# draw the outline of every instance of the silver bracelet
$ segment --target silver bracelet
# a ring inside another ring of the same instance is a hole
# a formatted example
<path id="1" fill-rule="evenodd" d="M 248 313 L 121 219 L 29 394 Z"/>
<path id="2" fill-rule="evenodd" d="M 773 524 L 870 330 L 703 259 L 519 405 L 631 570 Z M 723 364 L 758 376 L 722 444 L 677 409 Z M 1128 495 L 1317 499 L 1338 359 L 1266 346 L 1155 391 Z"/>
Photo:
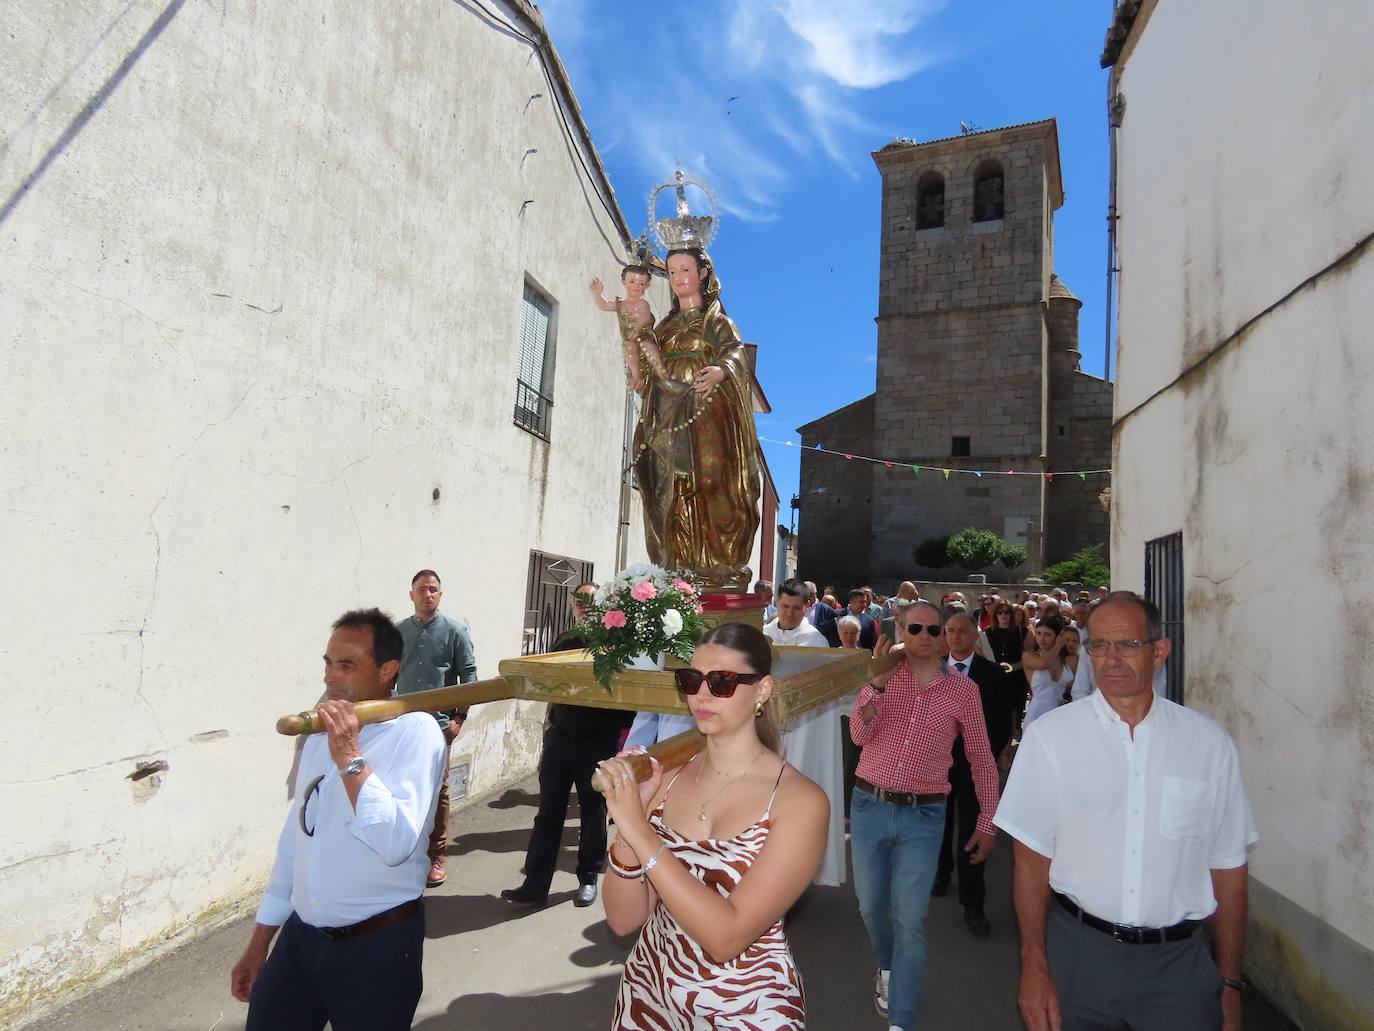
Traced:
<path id="1" fill-rule="evenodd" d="M 668 849 L 666 841 L 653 856 L 643 864 L 642 875 L 646 877 L 658 862 L 659 860 Z"/>

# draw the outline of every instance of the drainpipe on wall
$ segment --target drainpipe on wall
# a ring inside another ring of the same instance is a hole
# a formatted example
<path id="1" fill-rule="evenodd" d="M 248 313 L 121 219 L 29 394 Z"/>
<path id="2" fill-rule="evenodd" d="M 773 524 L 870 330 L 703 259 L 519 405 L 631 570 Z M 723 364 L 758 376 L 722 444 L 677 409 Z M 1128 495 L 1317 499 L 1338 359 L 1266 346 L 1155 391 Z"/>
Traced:
<path id="1" fill-rule="evenodd" d="M 1116 229 L 1119 218 L 1117 210 L 1117 151 L 1118 131 L 1123 119 L 1125 107 L 1124 95 L 1116 91 L 1115 71 L 1109 74 L 1108 120 L 1109 138 L 1109 191 L 1107 221 L 1106 295 L 1104 337 L 1104 380 L 1111 381 L 1112 332 L 1113 328 L 1114 287 L 1115 274 L 1120 270 L 1116 267 Z"/>

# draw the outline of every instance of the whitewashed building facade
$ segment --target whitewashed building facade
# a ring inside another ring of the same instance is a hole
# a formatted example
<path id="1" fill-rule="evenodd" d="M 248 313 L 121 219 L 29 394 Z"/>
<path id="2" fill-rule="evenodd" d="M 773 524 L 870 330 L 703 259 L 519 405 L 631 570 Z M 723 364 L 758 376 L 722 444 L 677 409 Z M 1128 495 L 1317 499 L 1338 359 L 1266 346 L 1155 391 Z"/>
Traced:
<path id="1" fill-rule="evenodd" d="M 1374 65 L 1368 59 L 1374 6 L 1357 0 L 1298 6 L 1223 0 L 1201 4 L 1133 0 L 1120 6 L 1103 61 L 1112 65 L 1119 269 L 1119 323 L 1112 507 L 1114 586 L 1150 589 L 1165 605 L 1170 634 L 1185 643 L 1171 692 L 1226 725 L 1237 745 L 1262 841 L 1252 853 L 1248 975 L 1304 1028 L 1337 1031 L 1374 1028 L 1374 690 L 1374 535 L 1374 344 Z"/>
<path id="2" fill-rule="evenodd" d="M 644 557 L 637 502 L 621 495 L 627 404 L 614 320 L 591 305 L 586 284 L 598 274 L 614 289 L 627 226 L 536 10 L 526 2 L 269 5 L 60 1 L 10 6 L 0 91 L 0 321 L 1 607 L 7 614 L 6 827 L 0 846 L 0 1023 L 7 1026 L 146 961 L 183 937 L 243 911 L 264 884 L 284 807 L 293 744 L 272 731 L 276 716 L 314 704 L 329 623 L 348 607 L 375 605 L 405 617 L 411 573 L 432 566 L 444 576 L 444 610 L 469 621 L 481 675 L 542 641 L 538 615 L 567 611 L 565 584 L 538 585 L 560 558 L 577 577 Z M 540 739 L 542 705 L 497 702 L 478 709 L 453 750 L 468 793 L 490 790 L 531 770 Z M 667 311 L 666 286 L 656 283 L 653 307 Z"/>

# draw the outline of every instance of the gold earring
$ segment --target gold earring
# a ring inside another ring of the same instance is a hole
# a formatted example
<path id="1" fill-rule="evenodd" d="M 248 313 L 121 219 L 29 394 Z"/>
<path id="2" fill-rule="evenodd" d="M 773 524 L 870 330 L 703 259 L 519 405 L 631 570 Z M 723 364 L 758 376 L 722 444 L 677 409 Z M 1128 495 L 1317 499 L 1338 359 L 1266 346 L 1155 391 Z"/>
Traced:
<path id="1" fill-rule="evenodd" d="M 756 718 L 761 718 L 763 714 L 764 709 L 764 705 L 762 701 L 761 701 L 756 704 L 755 713 Z"/>

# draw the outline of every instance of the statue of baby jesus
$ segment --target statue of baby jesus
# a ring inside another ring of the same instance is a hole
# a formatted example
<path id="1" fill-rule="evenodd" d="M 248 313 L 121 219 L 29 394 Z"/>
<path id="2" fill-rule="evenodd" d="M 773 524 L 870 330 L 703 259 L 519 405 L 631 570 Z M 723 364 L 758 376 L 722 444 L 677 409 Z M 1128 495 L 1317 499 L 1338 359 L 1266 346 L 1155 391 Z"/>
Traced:
<path id="1" fill-rule="evenodd" d="M 590 288 L 595 304 L 603 311 L 613 311 L 617 314 L 621 333 L 623 355 L 630 388 L 640 392 L 646 385 L 644 367 L 646 363 L 654 375 L 661 379 L 667 379 L 667 371 L 653 333 L 654 316 L 645 296 L 651 280 L 650 272 L 645 266 L 629 265 L 622 270 L 621 278 L 627 297 L 608 301 L 605 297 L 603 284 L 599 277 L 591 281 Z"/>

